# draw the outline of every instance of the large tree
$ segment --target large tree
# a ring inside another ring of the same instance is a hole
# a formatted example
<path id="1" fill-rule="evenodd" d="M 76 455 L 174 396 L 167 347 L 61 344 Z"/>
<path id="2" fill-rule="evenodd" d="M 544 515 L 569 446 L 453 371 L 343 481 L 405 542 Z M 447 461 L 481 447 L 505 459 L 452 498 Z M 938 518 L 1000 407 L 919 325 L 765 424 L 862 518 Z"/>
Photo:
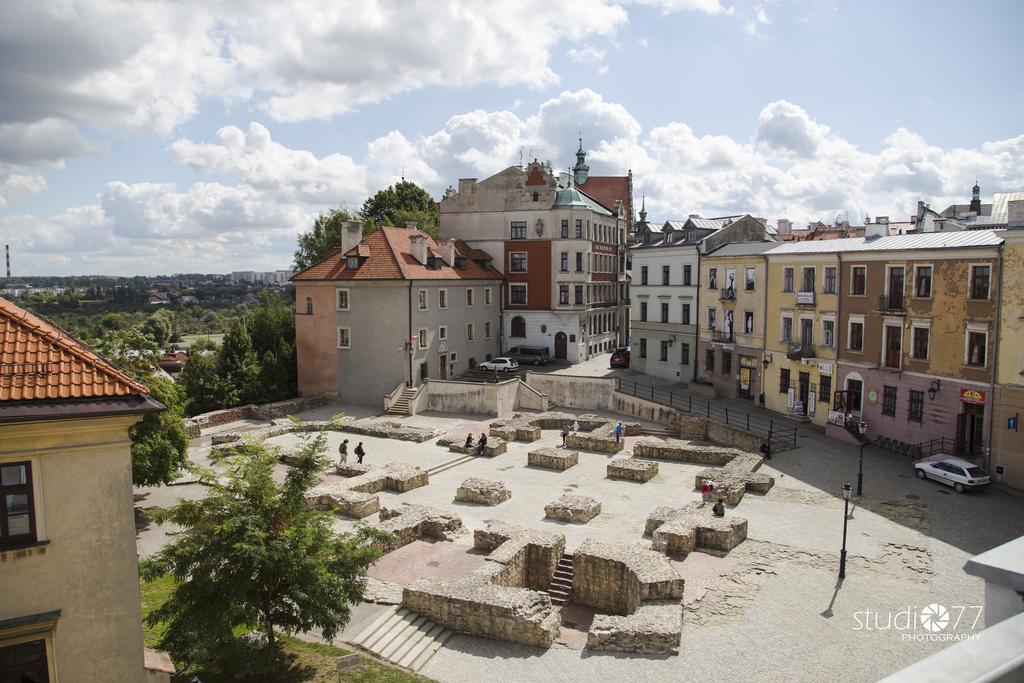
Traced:
<path id="1" fill-rule="evenodd" d="M 177 381 L 183 393 L 187 398 L 186 412 L 190 416 L 218 409 L 224 406 L 224 388 L 217 373 L 217 346 L 208 339 L 204 338 L 196 341 L 189 349 L 187 359 Z"/>
<path id="2" fill-rule="evenodd" d="M 294 310 L 285 305 L 280 296 L 264 289 L 260 304 L 247 314 L 245 322 L 250 334 L 253 349 L 260 367 L 258 390 L 255 397 L 258 402 L 271 402 L 291 398 L 297 395 L 297 365 L 295 343 L 295 317 Z"/>
<path id="3" fill-rule="evenodd" d="M 365 200 L 360 211 L 360 217 L 366 222 L 371 222 L 376 227 L 389 225 L 403 227 L 406 220 L 417 220 L 419 229 L 435 237 L 439 235 L 439 221 L 436 201 L 423 188 L 412 182 L 403 180 L 379 191 L 373 196 Z"/>
<path id="4" fill-rule="evenodd" d="M 236 318 L 230 323 L 217 356 L 216 372 L 223 388 L 224 407 L 231 407 L 259 401 L 259 383 L 260 367 L 248 328 L 242 318 Z"/>
<path id="5" fill-rule="evenodd" d="M 203 499 L 181 501 L 171 509 L 153 514 L 158 523 L 170 521 L 184 530 L 172 544 L 141 564 L 142 575 L 150 580 L 169 573 L 177 580 L 170 598 L 147 617 L 148 624 L 166 624 L 160 645 L 180 661 L 195 664 L 216 660 L 223 652 L 233 651 L 237 629 L 257 627 L 264 633 L 271 654 L 277 645 L 275 632 L 296 633 L 318 628 L 326 639 L 332 639 L 349 619 L 350 606 L 362 598 L 366 568 L 380 557 L 379 542 L 390 537 L 365 526 L 352 534 L 340 535 L 332 530 L 332 513 L 309 509 L 304 495 L 318 481 L 327 462 L 325 437 L 322 433 L 308 438 L 282 484 L 275 483 L 273 473 L 279 454 L 259 442 L 245 442 L 224 458 L 224 473 L 203 472 L 199 475 L 209 491 Z"/>

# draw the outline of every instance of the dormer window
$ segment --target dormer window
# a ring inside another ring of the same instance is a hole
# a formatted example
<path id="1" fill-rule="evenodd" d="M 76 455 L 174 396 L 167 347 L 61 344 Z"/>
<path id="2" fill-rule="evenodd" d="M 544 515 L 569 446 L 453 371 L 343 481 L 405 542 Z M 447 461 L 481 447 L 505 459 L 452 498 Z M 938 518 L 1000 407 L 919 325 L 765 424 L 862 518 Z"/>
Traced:
<path id="1" fill-rule="evenodd" d="M 346 258 L 346 268 L 350 270 L 355 270 L 359 268 L 359 260 L 358 256 L 350 256 Z"/>
<path id="2" fill-rule="evenodd" d="M 465 256 L 456 256 L 455 261 L 455 268 L 458 270 L 465 270 L 466 266 L 467 260 Z"/>

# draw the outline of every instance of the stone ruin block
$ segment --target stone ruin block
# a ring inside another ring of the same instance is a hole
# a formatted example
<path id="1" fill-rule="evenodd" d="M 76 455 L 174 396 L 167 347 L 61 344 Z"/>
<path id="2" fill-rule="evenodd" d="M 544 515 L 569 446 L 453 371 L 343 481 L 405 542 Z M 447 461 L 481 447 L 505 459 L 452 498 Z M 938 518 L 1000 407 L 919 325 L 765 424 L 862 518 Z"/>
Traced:
<path id="1" fill-rule="evenodd" d="M 568 447 L 594 452 L 609 453 L 614 454 L 620 452 L 624 447 L 624 440 L 615 438 L 614 430 L 616 422 L 606 422 L 600 426 L 589 432 L 575 432 L 570 434 L 567 439 Z"/>
<path id="2" fill-rule="evenodd" d="M 471 478 L 462 482 L 455 495 L 455 500 L 492 506 L 497 505 L 510 499 L 512 494 L 505 484 L 499 481 L 477 478 Z"/>
<path id="3" fill-rule="evenodd" d="M 638 459 L 630 457 L 618 458 L 609 461 L 606 470 L 608 478 L 623 479 L 644 482 L 648 481 L 657 475 L 658 471 L 658 464 L 653 462 Z"/>
<path id="4" fill-rule="evenodd" d="M 705 443 L 676 439 L 659 440 L 653 439 L 644 439 L 635 444 L 633 449 L 634 455 L 667 460 L 720 467 L 725 465 L 738 456 L 747 454 L 737 449 L 724 447 Z"/>
<path id="5" fill-rule="evenodd" d="M 344 482 L 348 488 L 366 493 L 376 493 L 382 490 L 388 490 L 401 493 L 427 485 L 430 481 L 427 472 L 414 465 L 392 462 L 378 468 L 372 468 L 364 474 L 353 477 Z"/>
<path id="6" fill-rule="evenodd" d="M 557 500 L 545 506 L 545 517 L 575 523 L 586 523 L 601 513 L 601 503 L 594 498 L 578 495 L 564 494 Z"/>
<path id="7" fill-rule="evenodd" d="M 698 473 L 695 478 L 695 484 L 697 488 L 701 488 L 705 481 L 713 481 L 715 485 L 713 498 L 723 498 L 731 505 L 736 505 L 740 502 L 747 491 L 764 494 L 768 492 L 774 484 L 774 478 L 767 474 L 757 472 L 763 462 L 763 458 L 758 455 L 747 453 L 742 453 L 720 468 L 707 468 Z"/>
<path id="8" fill-rule="evenodd" d="M 374 466 L 367 464 L 360 464 L 354 461 L 336 464 L 335 471 L 339 476 L 348 478 L 355 477 L 365 474 L 374 469 Z"/>
<path id="9" fill-rule="evenodd" d="M 448 448 L 450 452 L 460 453 L 470 455 L 477 455 L 480 451 L 476 444 L 469 448 L 465 448 L 465 440 L 454 439 L 445 437 L 438 440 L 435 445 Z M 485 457 L 493 457 L 507 452 L 507 441 L 501 438 L 490 436 L 482 454 Z"/>
<path id="10" fill-rule="evenodd" d="M 378 511 L 379 499 L 375 494 L 383 490 L 403 492 L 428 484 L 428 474 L 417 467 L 401 463 L 389 463 L 382 467 L 374 467 L 368 464 L 347 463 L 336 466 L 336 472 L 349 478 L 320 483 L 310 489 L 306 495 L 307 503 L 313 507 L 324 509 L 331 509 L 345 516 L 361 518 Z"/>
<path id="11" fill-rule="evenodd" d="M 451 534 L 462 528 L 461 518 L 452 513 L 428 506 L 404 503 L 396 508 L 380 508 L 380 522 L 377 528 L 393 535 L 395 539 L 386 545 L 386 550 L 392 550 L 401 547 L 421 538 L 426 537 L 441 540 L 451 540 Z"/>
<path id="12" fill-rule="evenodd" d="M 541 591 L 547 590 L 565 547 L 565 536 L 556 533 L 526 528 L 500 521 L 489 521 L 486 528 L 474 530 L 474 548 L 490 552 L 483 567 L 479 569 L 480 575 L 488 575 L 490 582 L 504 585 L 519 586 Z M 514 572 L 498 572 L 492 565 L 514 566 Z M 514 576 L 512 583 L 503 583 Z"/>
<path id="13" fill-rule="evenodd" d="M 320 509 L 329 509 L 344 516 L 357 519 L 362 519 L 379 511 L 379 496 L 346 489 L 339 489 L 329 492 L 323 491 L 314 498 L 308 499 L 310 506 Z"/>
<path id="14" fill-rule="evenodd" d="M 542 448 L 529 452 L 528 457 L 528 465 L 532 466 L 561 471 L 566 470 L 578 464 L 578 452 L 574 451 L 554 448 Z"/>
<path id="15" fill-rule="evenodd" d="M 710 506 L 700 507 L 698 503 L 692 503 L 681 508 L 660 507 L 651 512 L 646 521 L 645 535 L 652 536 L 652 548 L 657 551 L 673 554 L 687 554 L 698 548 L 722 551 L 729 551 L 747 538 L 747 520 L 733 516 L 719 517 L 713 516 Z"/>
<path id="16" fill-rule="evenodd" d="M 598 651 L 631 652 L 647 654 L 678 654 L 681 639 L 682 621 L 682 608 L 679 601 L 642 603 L 634 613 L 624 616 L 601 614 L 596 614 L 587 635 L 587 648 Z"/>
<path id="17" fill-rule="evenodd" d="M 589 538 L 573 553 L 573 594 L 575 602 L 593 607 L 603 612 L 622 615 L 632 614 L 644 602 L 655 600 L 681 600 L 683 596 L 684 582 L 665 555 L 635 545 L 601 542 Z"/>

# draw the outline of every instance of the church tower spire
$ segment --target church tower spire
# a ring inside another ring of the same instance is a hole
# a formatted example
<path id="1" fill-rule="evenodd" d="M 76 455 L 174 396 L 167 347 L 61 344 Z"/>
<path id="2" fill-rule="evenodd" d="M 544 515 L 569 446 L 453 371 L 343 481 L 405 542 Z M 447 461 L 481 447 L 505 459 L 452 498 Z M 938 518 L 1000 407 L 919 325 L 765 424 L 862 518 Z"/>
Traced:
<path id="1" fill-rule="evenodd" d="M 646 223 L 647 212 L 645 206 L 645 193 L 642 197 L 642 202 L 641 209 L 639 213 L 640 223 Z"/>
<path id="2" fill-rule="evenodd" d="M 980 187 L 976 180 L 975 184 L 972 189 L 972 197 L 969 210 L 979 216 L 981 215 L 981 210 Z"/>
<path id="3" fill-rule="evenodd" d="M 583 148 L 582 143 L 582 136 L 579 136 L 579 148 L 576 153 L 577 160 L 573 170 L 574 181 L 576 185 L 582 185 L 586 183 L 589 175 L 589 167 L 586 163 L 586 153 Z"/>

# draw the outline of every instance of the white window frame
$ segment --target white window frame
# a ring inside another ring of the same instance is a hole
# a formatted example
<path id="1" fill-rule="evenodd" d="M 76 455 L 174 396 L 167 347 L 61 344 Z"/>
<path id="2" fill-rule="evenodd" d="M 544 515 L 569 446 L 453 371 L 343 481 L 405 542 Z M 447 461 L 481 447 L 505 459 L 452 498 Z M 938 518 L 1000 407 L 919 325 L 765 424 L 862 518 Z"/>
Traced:
<path id="1" fill-rule="evenodd" d="M 978 263 L 970 263 L 967 270 L 968 276 L 966 297 L 968 301 L 987 301 L 992 299 L 993 292 L 994 270 L 993 264 L 980 262 Z M 984 298 L 976 298 L 971 296 L 973 283 L 973 270 L 977 267 L 987 267 L 989 270 L 989 276 L 988 295 Z"/>
<path id="2" fill-rule="evenodd" d="M 438 290 L 439 294 L 439 309 L 444 310 L 448 308 L 448 291 L 445 287 Z"/>
<path id="3" fill-rule="evenodd" d="M 569 272 L 569 251 L 562 251 L 559 255 L 559 272 L 565 273 Z"/>
<path id="4" fill-rule="evenodd" d="M 847 342 L 846 350 L 850 352 L 864 354 L 864 347 L 866 328 L 865 317 L 862 315 L 850 315 L 848 318 L 846 342 Z M 852 324 L 860 324 L 862 332 L 861 337 L 861 349 L 853 349 L 850 344 L 852 337 Z"/>
<path id="5" fill-rule="evenodd" d="M 510 251 L 509 254 L 508 273 L 523 274 L 528 273 L 528 252 L 524 251 Z M 513 270 L 512 266 L 513 260 L 513 256 L 517 255 L 522 255 L 524 258 L 524 270 Z"/>
<path id="6" fill-rule="evenodd" d="M 931 339 L 930 332 L 931 324 L 931 320 L 911 320 L 911 336 L 910 340 L 911 344 L 910 357 L 911 361 L 930 361 Z M 924 329 L 928 330 L 929 337 L 926 352 L 925 358 L 919 358 L 914 355 L 915 343 L 915 330 Z"/>
<path id="7" fill-rule="evenodd" d="M 756 291 L 757 272 L 755 266 L 744 266 L 744 276 L 743 291 Z M 754 286 L 749 289 L 747 287 L 747 277 L 748 271 L 751 275 L 749 280 Z"/>
<path id="8" fill-rule="evenodd" d="M 455 351 L 451 351 L 448 355 L 448 360 L 450 364 L 452 364 L 456 363 L 458 359 L 457 352 Z"/>
<path id="9" fill-rule="evenodd" d="M 717 331 L 717 308 L 713 307 L 709 307 L 707 310 L 708 314 L 706 318 L 707 322 L 707 326 L 710 331 Z"/>
<path id="10" fill-rule="evenodd" d="M 350 290 L 347 288 L 340 288 L 336 290 L 336 310 L 342 311 L 346 311 L 350 310 Z M 341 300 L 344 293 L 345 304 L 343 307 Z"/>
<path id="11" fill-rule="evenodd" d="M 890 282 L 891 284 L 890 274 L 893 269 L 898 268 L 903 269 L 904 285 L 904 292 L 900 293 L 905 295 L 907 268 L 905 264 L 885 264 L 885 270 L 884 289 L 883 293 L 886 295 L 890 295 Z"/>
<path id="12" fill-rule="evenodd" d="M 467 324 L 466 330 L 467 338 L 467 342 L 472 342 L 476 340 L 475 333 L 475 324 L 471 322 Z"/>
<path id="13" fill-rule="evenodd" d="M 808 291 L 803 289 L 806 271 L 810 270 L 812 273 L 812 277 L 811 281 L 812 285 L 810 292 L 815 292 L 817 287 L 817 266 L 801 266 L 801 280 L 799 284 L 800 287 L 799 292 Z"/>
<path id="14" fill-rule="evenodd" d="M 526 306 L 529 304 L 528 293 L 528 283 L 522 282 L 509 282 L 509 297 L 508 306 Z M 515 303 L 512 294 L 512 290 L 517 287 L 522 287 L 524 291 L 524 303 Z"/>
<path id="15" fill-rule="evenodd" d="M 789 343 L 793 342 L 793 335 L 795 331 L 793 321 L 794 323 L 794 315 L 791 312 L 787 313 L 780 313 L 779 342 Z M 790 338 L 788 339 L 784 337 L 785 324 L 783 323 L 787 318 L 790 322 Z"/>
<path id="16" fill-rule="evenodd" d="M 838 266 L 823 266 L 822 294 L 838 295 L 839 291 L 839 270 Z M 825 288 L 828 281 L 828 271 L 833 270 L 833 287 L 830 291 Z"/>
<path id="17" fill-rule="evenodd" d="M 491 321 L 485 321 L 484 325 L 485 339 L 492 339 L 492 328 Z"/>
<path id="18" fill-rule="evenodd" d="M 351 349 L 351 328 L 347 327 L 338 327 L 337 330 L 336 342 L 337 348 L 346 349 Z M 347 338 L 347 344 L 342 344 L 342 332 L 344 331 Z"/>
<path id="19" fill-rule="evenodd" d="M 38 456 L 32 455 L 13 455 L 0 459 L 0 464 L 9 464 L 25 462 L 29 462 L 31 471 L 33 506 L 33 513 L 35 520 L 35 540 L 31 545 L 47 543 L 49 539 L 46 533 L 46 527 L 44 497 L 43 475 Z M 20 549 L 17 545 L 0 552 L 9 552 Z M 17 644 L 19 640 L 15 639 L 10 644 Z M 52 651 L 48 649 L 48 656 L 52 657 Z M 29 640 L 39 639 L 38 635 Z"/>
<path id="20" fill-rule="evenodd" d="M 748 310 L 744 310 L 743 313 L 744 320 L 743 321 L 743 330 L 742 334 L 747 335 L 756 335 L 756 312 Z M 749 332 L 746 331 L 746 319 L 749 315 L 751 324 L 750 327 L 751 328 Z"/>
<path id="21" fill-rule="evenodd" d="M 786 293 L 795 293 L 797 285 L 795 281 L 795 266 L 784 266 L 782 269 L 782 285 L 781 292 Z M 792 283 L 792 289 L 788 290 L 786 288 L 787 272 L 792 273 L 792 277 L 790 279 Z"/>
<path id="22" fill-rule="evenodd" d="M 429 346 L 429 337 L 428 332 L 426 328 L 420 328 L 417 335 L 418 347 L 420 349 L 427 349 Z"/>
<path id="23" fill-rule="evenodd" d="M 935 279 L 935 269 L 931 263 L 921 263 L 913 265 L 913 275 L 912 292 L 911 297 L 917 299 L 928 300 L 932 299 L 934 295 Z M 926 297 L 919 296 L 917 292 L 917 271 L 922 268 L 927 268 L 931 271 L 929 295 Z"/>
<path id="24" fill-rule="evenodd" d="M 973 322 L 967 321 L 966 328 L 964 334 L 964 367 L 974 369 L 987 369 L 990 356 L 988 347 L 990 339 L 990 331 L 987 323 L 979 322 Z M 971 333 L 980 333 L 985 335 L 985 363 L 981 365 L 968 364 L 970 351 L 969 341 Z M 975 299 L 979 301 L 984 299 Z"/>
<path id="25" fill-rule="evenodd" d="M 827 348 L 834 349 L 836 341 L 836 318 L 832 316 L 823 316 L 821 319 L 821 345 Z M 825 334 L 825 325 L 826 321 L 832 323 L 832 332 L 831 334 L 832 338 L 830 343 L 826 343 Z"/>
<path id="26" fill-rule="evenodd" d="M 493 302 L 492 289 L 491 287 L 484 287 L 484 305 L 492 305 Z"/>
<path id="27" fill-rule="evenodd" d="M 438 340 L 441 341 L 447 340 L 447 326 L 439 326 L 438 331 Z"/>
<path id="28" fill-rule="evenodd" d="M 424 311 L 429 310 L 428 290 L 424 289 L 418 290 L 418 294 L 419 310 Z"/>
<path id="29" fill-rule="evenodd" d="M 867 282 L 867 264 L 850 264 L 850 285 L 848 293 L 849 296 L 866 297 L 868 289 Z M 854 270 L 859 268 L 864 269 L 864 292 L 861 294 L 854 293 L 853 289 L 855 280 L 854 275 Z"/>
<path id="30" fill-rule="evenodd" d="M 466 307 L 475 307 L 475 293 L 473 287 L 468 287 L 466 290 Z"/>

